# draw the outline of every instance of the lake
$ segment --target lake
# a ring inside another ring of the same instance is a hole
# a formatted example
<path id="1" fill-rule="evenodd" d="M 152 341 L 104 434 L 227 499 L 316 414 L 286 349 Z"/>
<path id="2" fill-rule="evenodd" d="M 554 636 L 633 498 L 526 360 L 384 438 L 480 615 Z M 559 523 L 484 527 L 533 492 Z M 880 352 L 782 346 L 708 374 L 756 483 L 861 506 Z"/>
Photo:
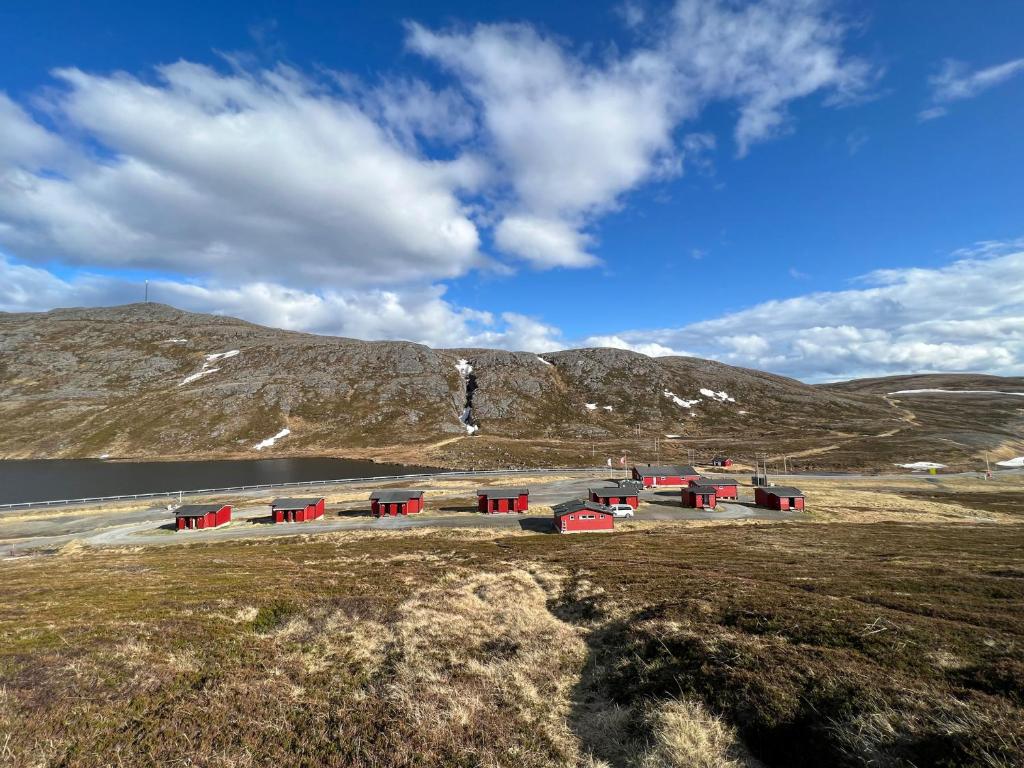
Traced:
<path id="1" fill-rule="evenodd" d="M 284 458 L 280 459 L 159 462 L 114 462 L 90 459 L 72 460 L 0 460 L 0 503 L 43 501 L 167 491 L 183 491 L 234 486 L 407 474 L 436 471 L 432 468 L 330 458 Z"/>

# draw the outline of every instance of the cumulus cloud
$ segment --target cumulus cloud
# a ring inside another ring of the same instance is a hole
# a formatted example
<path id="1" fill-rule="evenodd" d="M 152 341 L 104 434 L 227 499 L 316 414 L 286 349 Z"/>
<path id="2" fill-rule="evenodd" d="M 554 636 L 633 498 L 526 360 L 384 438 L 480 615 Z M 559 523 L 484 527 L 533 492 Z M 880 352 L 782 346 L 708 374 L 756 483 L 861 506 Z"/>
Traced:
<path id="1" fill-rule="evenodd" d="M 677 328 L 620 332 L 609 345 L 640 349 L 647 345 L 692 350 L 691 354 L 719 359 L 724 362 L 778 372 L 813 381 L 862 376 L 924 371 L 987 371 L 1008 374 L 1024 374 L 1024 251 L 1017 242 L 997 254 L 993 243 L 940 269 L 878 270 L 861 279 L 865 287 L 843 291 L 812 293 L 787 300 L 766 302 L 742 311 Z"/>
<path id="2" fill-rule="evenodd" d="M 922 110 L 917 116 L 923 121 L 931 120 L 948 114 L 948 104 L 955 101 L 969 99 L 1016 76 L 1024 71 L 1024 57 L 981 69 L 972 69 L 966 63 L 951 59 L 946 59 L 937 73 L 929 77 L 928 82 L 931 94 L 932 106 Z"/>

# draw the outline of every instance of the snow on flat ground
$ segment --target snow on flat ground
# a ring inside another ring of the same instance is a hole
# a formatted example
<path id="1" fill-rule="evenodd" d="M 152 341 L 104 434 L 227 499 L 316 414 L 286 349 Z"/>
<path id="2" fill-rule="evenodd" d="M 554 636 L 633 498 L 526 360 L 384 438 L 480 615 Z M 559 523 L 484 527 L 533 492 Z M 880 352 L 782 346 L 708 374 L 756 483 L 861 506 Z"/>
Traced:
<path id="1" fill-rule="evenodd" d="M 933 388 L 935 389 L 917 389 L 901 390 L 887 393 L 887 395 L 927 394 L 940 393 L 977 395 L 982 394 L 990 394 L 1016 396 L 1024 396 L 1024 392 L 1015 392 L 988 390 L 954 390 Z"/>
<path id="2" fill-rule="evenodd" d="M 276 441 L 289 435 L 291 430 L 287 428 L 284 428 L 272 437 L 263 440 L 255 445 L 254 449 L 258 451 L 268 447 L 272 447 L 276 442 Z"/>
<path id="3" fill-rule="evenodd" d="M 1017 468 L 1024 467 L 1024 456 L 1021 456 L 1006 460 L 997 462 L 996 463 L 997 466 L 1012 468 Z"/>
<path id="4" fill-rule="evenodd" d="M 717 392 L 706 388 L 701 388 L 699 391 L 701 395 L 724 402 L 735 402 L 735 399 L 726 392 L 721 390 Z"/>
<path id="5" fill-rule="evenodd" d="M 942 469 L 946 467 L 946 465 L 939 463 L 923 461 L 918 462 L 902 464 L 896 464 L 896 466 L 908 469 L 915 470 Z"/>
<path id="6" fill-rule="evenodd" d="M 671 400 L 677 405 L 684 408 L 690 408 L 701 401 L 700 399 L 688 400 L 679 397 L 674 393 L 668 390 L 664 390 L 662 395 Z"/>

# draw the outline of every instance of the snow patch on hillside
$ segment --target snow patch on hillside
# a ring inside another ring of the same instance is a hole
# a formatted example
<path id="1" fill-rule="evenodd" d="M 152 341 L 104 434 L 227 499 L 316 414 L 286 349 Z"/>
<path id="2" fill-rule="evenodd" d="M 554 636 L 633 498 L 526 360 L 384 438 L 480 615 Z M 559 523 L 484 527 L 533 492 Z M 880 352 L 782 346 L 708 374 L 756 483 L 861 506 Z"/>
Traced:
<path id="1" fill-rule="evenodd" d="M 272 437 L 263 440 L 255 445 L 254 449 L 258 451 L 273 446 L 277 440 L 284 438 L 290 434 L 290 429 L 284 428 Z"/>
<path id="2" fill-rule="evenodd" d="M 170 338 L 159 343 L 172 344 L 170 343 L 177 344 L 188 343 L 188 339 L 182 338 Z"/>
<path id="3" fill-rule="evenodd" d="M 220 367 L 211 367 L 212 363 L 234 357 L 240 354 L 240 350 L 231 350 L 226 352 L 209 354 L 204 356 L 204 362 L 201 369 L 197 372 L 185 377 L 178 385 L 178 387 L 191 383 L 220 370 Z"/>
<path id="4" fill-rule="evenodd" d="M 543 358 L 539 356 L 537 356 L 536 360 L 538 360 L 542 363 L 548 366 L 553 366 L 553 363 L 550 362 Z"/>
<path id="5" fill-rule="evenodd" d="M 472 373 L 473 369 L 472 365 L 465 359 L 460 359 L 456 365 L 456 368 L 463 377 L 467 376 Z"/>
<path id="6" fill-rule="evenodd" d="M 723 402 L 735 402 L 734 398 L 724 391 L 715 391 L 705 388 L 701 388 L 699 391 L 703 396 Z"/>
<path id="7" fill-rule="evenodd" d="M 886 393 L 888 395 L 928 394 L 942 393 L 949 394 L 983 395 L 987 394 L 1015 396 L 1024 396 L 1024 392 L 997 391 L 995 390 L 956 390 L 933 388 L 915 389 L 902 390 Z"/>
<path id="8" fill-rule="evenodd" d="M 240 354 L 240 350 L 232 350 L 221 353 L 207 354 L 204 359 L 209 363 L 234 357 Z"/>
<path id="9" fill-rule="evenodd" d="M 685 408 L 690 409 L 694 405 L 702 401 L 700 399 L 688 400 L 681 398 L 674 393 L 666 389 L 663 391 L 663 395 L 679 406 Z"/>
<path id="10" fill-rule="evenodd" d="M 1024 456 L 1021 456 L 1010 459 L 996 462 L 997 466 L 1009 468 L 1017 468 L 1024 467 Z"/>
<path id="11" fill-rule="evenodd" d="M 588 410 L 592 411 L 597 409 L 598 407 L 597 403 L 585 403 L 585 408 Z"/>
<path id="12" fill-rule="evenodd" d="M 220 370 L 220 368 L 208 368 L 205 366 L 199 371 L 186 377 L 179 383 L 178 387 L 191 383 Z"/>
<path id="13" fill-rule="evenodd" d="M 923 461 L 903 464 L 896 464 L 896 466 L 908 469 L 915 470 L 942 469 L 946 467 L 946 465 L 939 463 Z"/>
<path id="14" fill-rule="evenodd" d="M 607 405 L 601 407 L 605 410 L 610 412 L 613 411 L 613 406 Z"/>

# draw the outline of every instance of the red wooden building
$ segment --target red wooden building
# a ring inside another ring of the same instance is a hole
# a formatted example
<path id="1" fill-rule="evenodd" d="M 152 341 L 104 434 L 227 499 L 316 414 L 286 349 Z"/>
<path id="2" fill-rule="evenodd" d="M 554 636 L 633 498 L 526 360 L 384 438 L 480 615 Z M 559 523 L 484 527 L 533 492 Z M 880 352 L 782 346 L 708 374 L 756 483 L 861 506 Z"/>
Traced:
<path id="1" fill-rule="evenodd" d="M 716 488 L 709 486 L 693 484 L 681 490 L 682 506 L 699 509 L 715 509 L 717 506 L 717 495 Z"/>
<path id="2" fill-rule="evenodd" d="M 755 494 L 755 504 L 760 507 L 783 511 L 804 509 L 805 503 L 804 495 L 798 488 L 782 486 L 759 486 L 754 488 Z"/>
<path id="3" fill-rule="evenodd" d="M 629 504 L 634 510 L 638 508 L 639 500 L 639 492 L 628 487 L 612 486 L 614 487 L 602 487 L 589 489 L 589 493 L 590 501 L 603 505 L 622 504 Z"/>
<path id="4" fill-rule="evenodd" d="M 696 480 L 691 480 L 688 485 L 693 486 L 697 485 L 702 486 L 712 487 L 716 489 L 716 495 L 719 500 L 733 499 L 734 500 L 738 498 L 738 482 L 734 478 L 724 477 L 715 477 L 701 476 Z"/>
<path id="5" fill-rule="evenodd" d="M 711 465 L 717 467 L 731 467 L 734 463 L 732 459 L 724 456 L 717 456 L 712 459 Z"/>
<path id="6" fill-rule="evenodd" d="M 691 466 L 670 465 L 666 466 L 653 466 L 648 464 L 641 466 L 634 466 L 632 470 L 633 478 L 643 482 L 645 487 L 669 486 L 686 486 L 691 479 L 697 480 L 699 473 Z"/>
<path id="7" fill-rule="evenodd" d="M 591 501 L 573 500 L 553 507 L 555 528 L 561 533 L 614 530 L 614 517 L 609 507 Z"/>
<path id="8" fill-rule="evenodd" d="M 274 500 L 271 504 L 271 518 L 273 523 L 296 522 L 312 521 L 323 516 L 325 504 L 324 498 L 281 498 Z"/>
<path id="9" fill-rule="evenodd" d="M 479 512 L 498 513 L 527 512 L 528 506 L 529 488 L 484 488 L 477 491 Z"/>
<path id="10" fill-rule="evenodd" d="M 216 504 L 208 505 L 196 504 L 198 505 L 185 505 L 175 510 L 176 530 L 214 528 L 231 521 L 232 505 L 220 505 Z"/>
<path id="11" fill-rule="evenodd" d="M 389 489 L 376 491 L 370 495 L 371 505 L 371 511 L 374 516 L 396 516 L 400 514 L 404 515 L 422 512 L 424 500 L 424 491 L 409 489 Z"/>

